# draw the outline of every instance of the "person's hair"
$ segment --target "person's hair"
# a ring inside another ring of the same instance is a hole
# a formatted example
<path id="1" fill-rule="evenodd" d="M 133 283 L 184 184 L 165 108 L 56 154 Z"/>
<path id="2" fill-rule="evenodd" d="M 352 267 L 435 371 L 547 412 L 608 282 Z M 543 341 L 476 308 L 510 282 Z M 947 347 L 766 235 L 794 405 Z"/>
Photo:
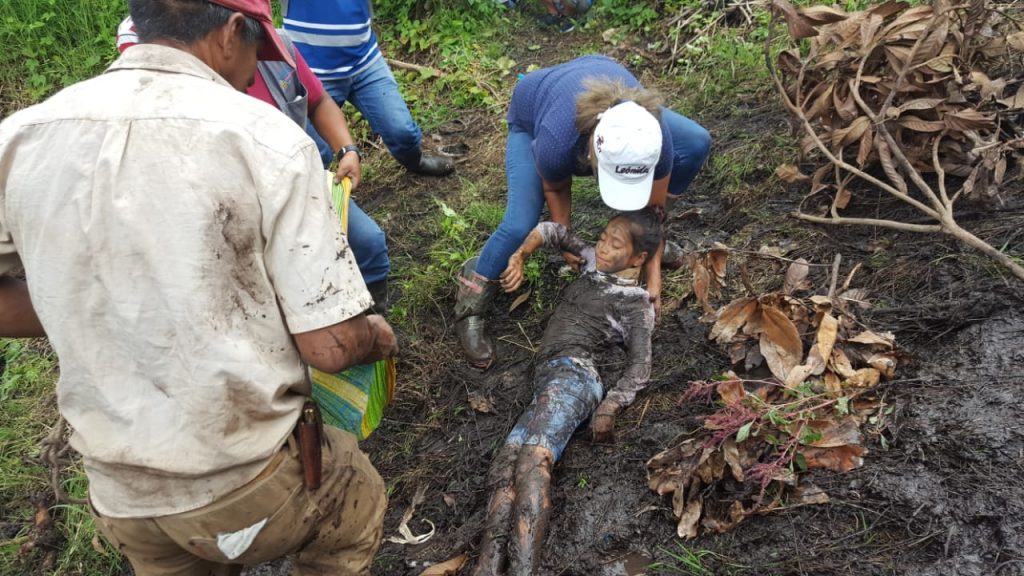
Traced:
<path id="1" fill-rule="evenodd" d="M 202 0 L 129 0 L 129 11 L 140 41 L 144 43 L 159 39 L 168 40 L 179 44 L 190 45 L 202 39 L 212 31 L 225 25 L 234 11 L 228 8 Z M 265 33 L 261 24 L 254 19 L 246 16 L 242 34 L 243 41 L 250 45 L 265 40 Z"/>
<path id="2" fill-rule="evenodd" d="M 648 259 L 659 247 L 663 236 L 662 226 L 663 218 L 663 211 L 660 207 L 649 206 L 640 210 L 624 212 L 615 215 L 609 222 L 621 219 L 626 221 L 632 240 L 633 255 L 647 252 Z"/>
<path id="3" fill-rule="evenodd" d="M 660 121 L 660 108 L 664 99 L 657 92 L 638 87 L 627 87 L 621 79 L 611 79 L 607 77 L 587 77 L 582 82 L 584 89 L 576 98 L 576 126 L 580 134 L 590 138 L 599 120 L 598 116 L 602 113 L 616 105 L 628 101 L 632 101 L 645 109 Z"/>

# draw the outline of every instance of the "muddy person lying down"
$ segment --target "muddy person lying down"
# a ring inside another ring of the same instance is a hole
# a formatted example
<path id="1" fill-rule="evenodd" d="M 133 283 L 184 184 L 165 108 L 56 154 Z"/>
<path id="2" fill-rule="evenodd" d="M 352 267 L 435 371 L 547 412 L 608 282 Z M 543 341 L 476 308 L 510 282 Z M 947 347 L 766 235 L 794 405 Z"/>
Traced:
<path id="1" fill-rule="evenodd" d="M 587 245 L 561 225 L 547 221 L 538 225 L 509 260 L 508 267 L 501 276 L 502 288 L 511 293 L 522 283 L 524 259 L 543 244 L 581 257 L 583 274 L 567 288 L 544 333 L 535 370 L 535 392 L 532 402 L 517 422 L 492 464 L 488 479 L 491 494 L 481 552 L 474 574 L 478 576 L 503 574 L 520 575 L 535 574 L 550 513 L 551 471 L 575 430 L 590 416 L 594 441 L 612 441 L 615 416 L 633 401 L 637 392 L 647 385 L 651 366 L 651 336 L 654 324 L 654 310 L 647 291 L 638 283 L 639 273 L 649 254 L 658 249 L 661 241 L 660 215 L 653 208 L 618 214 L 608 223 L 595 248 Z M 628 356 L 625 369 L 613 388 L 605 395 L 595 364 L 595 354 L 609 343 L 624 347 Z"/>

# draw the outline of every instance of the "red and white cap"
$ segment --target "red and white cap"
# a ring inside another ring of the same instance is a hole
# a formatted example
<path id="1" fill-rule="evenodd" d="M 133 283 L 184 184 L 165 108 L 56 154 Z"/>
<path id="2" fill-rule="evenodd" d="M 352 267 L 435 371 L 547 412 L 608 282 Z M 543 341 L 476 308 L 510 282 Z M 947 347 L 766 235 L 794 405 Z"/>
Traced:
<path id="1" fill-rule="evenodd" d="M 593 146 L 597 161 L 599 190 L 603 201 L 611 208 L 622 211 L 638 210 L 647 206 L 651 195 L 655 167 L 660 158 L 662 145 L 662 131 L 658 119 L 644 108 L 632 101 L 625 101 L 603 112 L 594 131 Z"/>
<path id="2" fill-rule="evenodd" d="M 267 40 L 258 55 L 258 60 L 283 61 L 295 68 L 296 65 L 289 52 L 274 27 L 270 0 L 209 0 L 210 2 L 241 13 L 261 23 Z"/>
<path id="3" fill-rule="evenodd" d="M 258 56 L 258 60 L 269 60 L 284 61 L 294 67 L 295 63 L 286 47 L 274 28 L 269 0 L 210 0 L 210 2 L 231 10 L 241 13 L 259 22 L 264 29 L 266 41 Z M 135 27 L 129 16 L 118 26 L 117 47 L 120 53 L 139 42 Z"/>

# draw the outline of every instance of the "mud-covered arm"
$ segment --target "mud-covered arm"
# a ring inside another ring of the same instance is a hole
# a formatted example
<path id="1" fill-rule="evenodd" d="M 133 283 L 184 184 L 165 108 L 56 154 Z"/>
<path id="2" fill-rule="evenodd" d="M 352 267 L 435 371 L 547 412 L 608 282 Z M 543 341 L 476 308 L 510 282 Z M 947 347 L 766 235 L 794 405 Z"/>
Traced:
<path id="1" fill-rule="evenodd" d="M 655 322 L 653 305 L 643 300 L 642 296 L 624 310 L 622 324 L 625 331 L 625 344 L 627 351 L 627 365 L 622 375 L 607 396 L 605 402 L 613 402 L 618 411 L 633 403 L 637 393 L 646 387 L 650 378 L 652 358 L 652 345 L 651 340 Z"/>
<path id="2" fill-rule="evenodd" d="M 521 246 L 511 255 L 506 269 L 501 275 L 501 283 L 506 292 L 513 292 L 521 285 L 523 277 L 522 268 L 527 258 L 535 251 L 542 246 L 558 249 L 579 256 L 587 245 L 576 236 L 564 225 L 554 222 L 542 222 L 531 231 Z"/>

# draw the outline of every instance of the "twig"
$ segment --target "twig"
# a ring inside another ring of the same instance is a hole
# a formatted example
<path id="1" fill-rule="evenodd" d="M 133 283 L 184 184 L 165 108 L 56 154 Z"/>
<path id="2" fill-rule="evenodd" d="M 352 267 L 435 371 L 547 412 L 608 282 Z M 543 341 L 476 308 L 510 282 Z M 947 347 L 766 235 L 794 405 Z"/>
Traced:
<path id="1" fill-rule="evenodd" d="M 842 258 L 841 253 L 836 253 L 832 266 L 829 292 L 827 296 L 831 301 L 834 297 L 838 281 L 838 276 Z"/>
<path id="2" fill-rule="evenodd" d="M 435 68 L 414 64 L 390 58 L 385 59 L 390 66 L 398 68 L 427 74 L 436 77 L 444 77 L 445 73 Z"/>

